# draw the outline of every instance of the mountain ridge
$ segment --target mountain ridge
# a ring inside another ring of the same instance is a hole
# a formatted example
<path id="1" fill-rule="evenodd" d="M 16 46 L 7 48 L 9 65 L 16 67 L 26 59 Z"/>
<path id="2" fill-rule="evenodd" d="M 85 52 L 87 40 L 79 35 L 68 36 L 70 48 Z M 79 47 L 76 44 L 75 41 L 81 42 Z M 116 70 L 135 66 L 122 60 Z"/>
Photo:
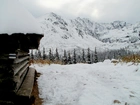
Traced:
<path id="1" fill-rule="evenodd" d="M 67 19 L 60 16 L 54 13 L 48 13 L 41 17 L 40 17 L 37 19 L 40 23 L 40 25 L 44 33 L 44 37 L 41 41 L 41 43 L 40 48 L 44 47 L 47 49 L 55 49 L 57 48 L 61 50 L 62 52 L 64 49 L 70 51 L 74 49 L 85 49 L 89 48 L 92 50 L 94 50 L 96 46 L 96 48 L 101 51 L 107 49 L 116 49 L 125 48 L 128 50 L 139 50 L 137 48 L 140 42 L 139 34 L 140 32 L 140 22 L 138 22 L 135 24 L 125 23 L 127 22 L 121 21 L 116 21 L 109 23 L 98 23 L 91 20 L 87 18 L 82 18 L 78 17 L 75 19 Z"/>

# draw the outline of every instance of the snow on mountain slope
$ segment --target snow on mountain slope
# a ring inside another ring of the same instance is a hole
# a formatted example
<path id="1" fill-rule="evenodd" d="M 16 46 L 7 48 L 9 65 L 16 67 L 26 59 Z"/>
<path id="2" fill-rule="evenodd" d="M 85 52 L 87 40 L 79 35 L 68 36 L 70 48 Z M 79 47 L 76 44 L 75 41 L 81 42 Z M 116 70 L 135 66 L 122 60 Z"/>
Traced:
<path id="1" fill-rule="evenodd" d="M 105 43 L 108 43 L 105 45 L 109 47 L 108 48 L 114 47 L 117 48 L 117 47 L 119 48 L 123 47 L 129 50 L 134 51 L 139 51 L 140 49 L 138 46 L 139 46 L 140 42 L 140 23 L 137 23 L 133 25 L 129 24 L 128 24 L 121 28 L 122 27 L 120 27 L 116 29 L 112 29 L 107 32 L 109 33 L 106 33 L 100 37 L 100 40 Z"/>
<path id="2" fill-rule="evenodd" d="M 95 26 L 90 22 L 88 23 L 83 21 L 83 24 L 79 18 L 75 20 L 69 20 L 65 19 L 65 20 L 53 13 L 49 14 L 47 14 L 44 16 L 38 19 L 40 21 L 42 29 L 43 29 L 44 33 L 44 37 L 41 41 L 41 43 L 40 47 L 44 47 L 48 49 L 50 48 L 55 50 L 57 48 L 63 51 L 64 49 L 68 51 L 71 50 L 76 49 L 80 49 L 82 48 L 87 49 L 88 47 L 92 49 L 94 49 L 96 47 L 101 47 L 103 44 L 103 42 L 99 41 L 91 35 L 95 33 L 88 30 L 90 27 L 91 24 L 91 28 Z M 84 20 L 87 21 L 89 20 Z M 101 49 L 103 49 L 102 47 Z M 86 27 L 83 27 L 84 26 Z"/>
<path id="3" fill-rule="evenodd" d="M 126 48 L 129 50 L 140 50 L 137 46 L 138 46 L 140 42 L 140 38 L 139 34 L 140 30 L 140 22 L 137 23 L 133 25 L 122 21 L 115 21 L 111 23 L 98 23 L 90 20 L 86 18 L 82 18 L 78 17 L 78 18 L 72 20 L 63 18 L 54 13 L 49 13 L 39 18 L 38 19 L 41 25 L 41 27 L 44 33 L 44 37 L 41 41 L 41 43 L 40 48 L 45 47 L 46 49 L 50 49 L 54 50 L 57 48 L 62 51 L 65 49 L 65 50 L 70 51 L 74 49 L 76 49 L 78 50 L 90 48 L 92 50 L 94 50 L 96 46 L 98 51 L 102 51 L 106 49 L 115 49 Z"/>

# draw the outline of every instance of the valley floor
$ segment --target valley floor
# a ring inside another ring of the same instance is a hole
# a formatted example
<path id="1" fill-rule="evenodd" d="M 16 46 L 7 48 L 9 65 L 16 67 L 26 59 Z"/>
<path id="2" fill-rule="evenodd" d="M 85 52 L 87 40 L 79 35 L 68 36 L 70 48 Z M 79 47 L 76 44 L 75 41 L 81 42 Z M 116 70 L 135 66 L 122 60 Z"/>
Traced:
<path id="1" fill-rule="evenodd" d="M 41 73 L 41 75 L 37 80 L 39 88 L 39 92 L 40 98 L 44 99 L 43 100 L 43 104 L 41 105 L 118 105 L 140 105 L 140 65 L 132 65 L 132 63 L 124 64 L 126 63 L 114 65 L 110 60 L 105 60 L 107 61 L 97 63 L 95 64 L 84 64 L 60 65 L 56 64 L 46 65 L 40 65 L 34 64 L 30 65 L 36 69 L 38 73 Z"/>

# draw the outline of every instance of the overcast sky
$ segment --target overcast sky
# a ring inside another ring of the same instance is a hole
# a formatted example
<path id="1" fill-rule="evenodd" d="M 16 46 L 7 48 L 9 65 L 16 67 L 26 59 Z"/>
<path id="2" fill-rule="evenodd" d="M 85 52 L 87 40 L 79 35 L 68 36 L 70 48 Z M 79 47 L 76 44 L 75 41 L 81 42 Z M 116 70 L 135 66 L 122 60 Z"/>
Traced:
<path id="1" fill-rule="evenodd" d="M 129 22 L 130 23 L 134 23 L 140 21 L 140 0 L 18 0 L 36 17 L 38 17 L 43 15 L 47 13 L 53 12 L 63 17 L 65 17 L 71 19 L 78 17 L 83 17 L 88 18 L 94 21 L 99 22 L 110 22 L 118 20 L 123 21 Z"/>

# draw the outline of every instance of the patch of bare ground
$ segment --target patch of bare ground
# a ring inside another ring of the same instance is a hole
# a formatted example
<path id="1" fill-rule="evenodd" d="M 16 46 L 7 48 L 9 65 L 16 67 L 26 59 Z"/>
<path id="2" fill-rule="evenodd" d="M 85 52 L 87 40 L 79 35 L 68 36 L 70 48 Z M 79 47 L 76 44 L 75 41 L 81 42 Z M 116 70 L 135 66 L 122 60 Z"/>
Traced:
<path id="1" fill-rule="evenodd" d="M 42 100 L 39 96 L 39 92 L 38 88 L 37 79 L 41 74 L 40 73 L 36 73 L 35 81 L 34 86 L 32 92 L 32 99 L 33 97 L 32 102 L 33 100 L 32 105 L 42 105 Z"/>

